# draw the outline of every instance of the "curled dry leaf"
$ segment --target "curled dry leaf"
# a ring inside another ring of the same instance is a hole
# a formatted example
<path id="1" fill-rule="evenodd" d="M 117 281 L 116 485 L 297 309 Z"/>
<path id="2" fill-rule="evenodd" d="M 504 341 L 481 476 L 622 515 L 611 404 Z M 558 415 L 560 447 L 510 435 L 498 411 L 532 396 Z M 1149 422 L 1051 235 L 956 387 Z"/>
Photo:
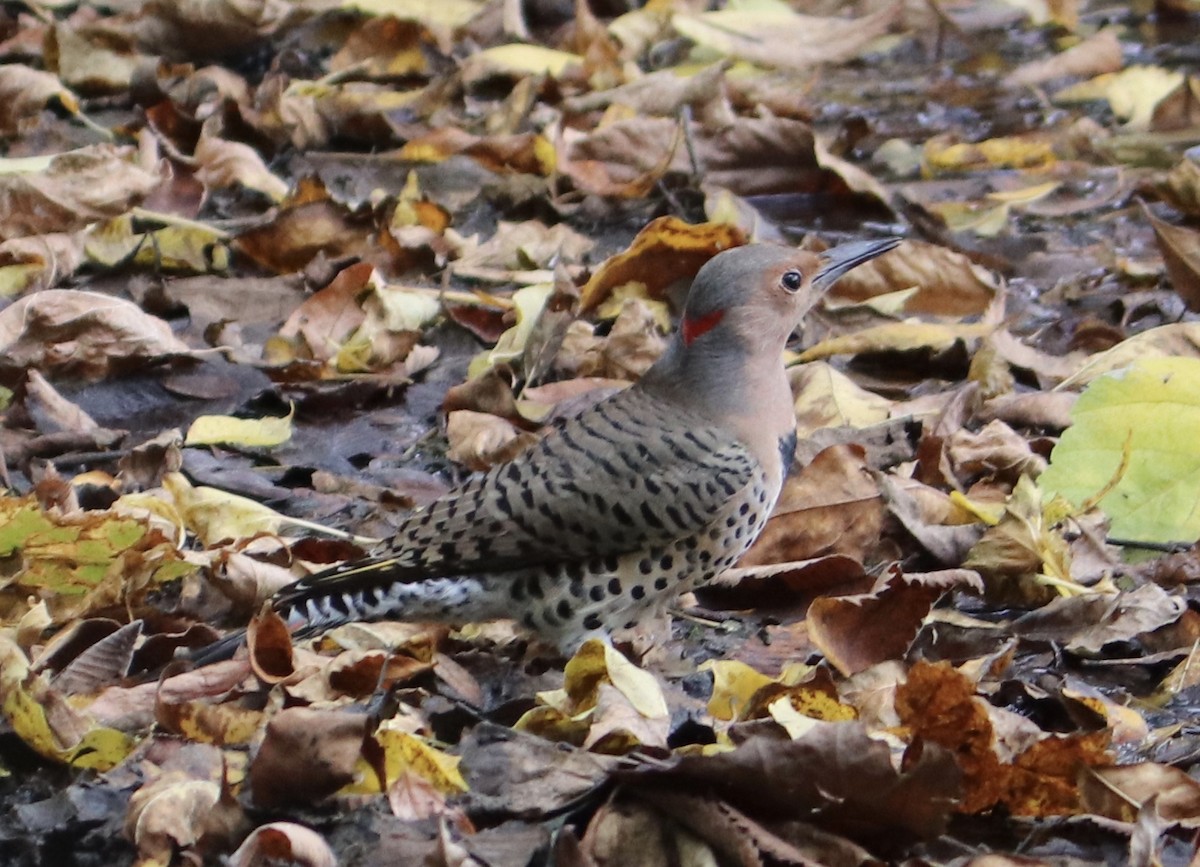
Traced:
<path id="1" fill-rule="evenodd" d="M 1159 192 L 1174 206 L 1185 213 L 1194 216 L 1200 215 L 1200 154 L 1197 154 L 1197 159 L 1186 157 L 1178 162 L 1156 185 Z"/>
<path id="2" fill-rule="evenodd" d="M 542 136 L 530 133 L 479 137 L 454 127 L 444 126 L 406 143 L 397 154 L 400 159 L 424 162 L 440 162 L 456 154 L 468 156 L 490 171 L 497 173 L 520 173 L 542 176 L 549 175 L 555 167 L 554 147 Z"/>
<path id="3" fill-rule="evenodd" d="M 17 135 L 27 128 L 36 125 L 42 111 L 51 100 L 56 100 L 73 113 L 78 113 L 79 107 L 77 99 L 58 77 L 51 72 L 36 70 L 24 65 L 13 63 L 7 63 L 0 67 L 0 133 L 7 137 Z"/>
<path id="4" fill-rule="evenodd" d="M 295 707 L 281 710 L 268 722 L 264 739 L 249 768 L 249 783 L 256 803 L 265 808 L 293 804 L 315 803 L 337 791 L 355 778 L 355 768 L 361 754 L 369 720 L 365 714 Z"/>
<path id="5" fill-rule="evenodd" d="M 136 643 L 141 637 L 145 625 L 140 621 L 134 621 L 118 628 L 93 643 L 76 656 L 54 676 L 52 682 L 55 688 L 68 695 L 91 694 L 98 692 L 101 687 L 115 682 L 127 673 Z"/>
<path id="6" fill-rule="evenodd" d="M 708 756 L 684 755 L 673 766 L 620 776 L 625 784 L 651 797 L 664 785 L 672 791 L 704 790 L 761 822 L 794 820 L 798 816 L 820 814 L 822 829 L 863 842 L 932 837 L 942 833 L 960 794 L 960 776 L 951 753 L 932 744 L 908 757 L 901 771 L 894 766 L 889 745 L 868 735 L 862 725 L 852 722 L 829 723 L 817 722 L 808 733 L 795 741 L 760 735 L 752 735 L 732 751 Z"/>
<path id="7" fill-rule="evenodd" d="M 1106 100 L 1114 113 L 1125 121 L 1126 129 L 1145 130 L 1149 128 L 1154 111 L 1159 102 L 1178 87 L 1184 80 L 1184 73 L 1159 67 L 1135 65 L 1126 67 L 1116 72 L 1101 74 L 1087 81 L 1067 87 L 1054 93 L 1053 98 L 1056 103 L 1067 103 L 1097 100 Z"/>
<path id="8" fill-rule="evenodd" d="M 96 221 L 116 217 L 141 201 L 157 188 L 162 180 L 158 174 L 147 171 L 132 161 L 135 154 L 134 149 L 103 145 L 97 145 L 54 156 L 39 170 L 0 174 L 0 239 L 76 231 Z"/>
<path id="9" fill-rule="evenodd" d="M 581 321 L 572 322 L 566 330 L 554 364 L 555 368 L 573 376 L 601 378 L 630 381 L 644 373 L 666 348 L 666 341 L 658 332 L 657 317 L 649 305 L 632 297 L 622 307 L 608 335 L 604 337 L 596 336 L 590 326 Z"/>
<path id="10" fill-rule="evenodd" d="M 869 594 L 818 598 L 810 607 L 808 614 L 809 632 L 815 645 L 825 654 L 827 660 L 847 677 L 884 661 L 902 658 L 933 605 L 942 594 L 953 589 L 968 589 L 982 593 L 983 584 L 979 574 L 967 569 L 954 569 L 922 574 L 905 574 L 895 566 L 882 576 Z"/>
<path id="11" fill-rule="evenodd" d="M 984 525 L 969 521 L 973 516 L 962 514 L 963 510 L 955 508 L 947 496 L 933 488 L 925 486 L 914 480 L 903 480 L 889 474 L 877 473 L 875 477 L 890 511 L 924 548 L 943 565 L 954 566 L 962 563 L 970 549 L 978 542 L 985 529 Z"/>
<path id="12" fill-rule="evenodd" d="M 65 398 L 35 369 L 31 369 L 27 372 L 25 384 L 26 409 L 34 418 L 39 430 L 44 433 L 60 431 L 89 432 L 97 430 L 99 426 L 88 414 L 75 404 Z"/>
<path id="13" fill-rule="evenodd" d="M 299 867 L 337 867 L 338 859 L 322 836 L 306 827 L 290 822 L 272 822 L 255 829 L 228 859 L 229 867 L 256 867 L 265 863 L 278 862 L 293 864 Z"/>
<path id="14" fill-rule="evenodd" d="M 235 799 L 224 790 L 221 784 L 209 780 L 181 779 L 174 775 L 163 775 L 160 779 L 140 789 L 132 796 L 124 832 L 134 843 L 143 859 L 150 863 L 168 863 L 180 851 L 204 851 L 209 848 L 226 845 L 247 822 Z"/>
<path id="15" fill-rule="evenodd" d="M 703 265 L 719 252 L 742 244 L 745 240 L 736 229 L 726 225 L 711 223 L 692 225 L 674 217 L 662 217 L 653 221 L 640 231 L 628 249 L 606 260 L 595 272 L 581 291 L 580 308 L 585 312 L 598 307 L 616 287 L 632 282 L 643 283 L 651 297 L 660 298 L 665 289 L 678 281 L 691 280 Z"/>
<path id="16" fill-rule="evenodd" d="M 238 185 L 262 193 L 275 202 L 282 201 L 289 189 L 287 183 L 269 171 L 257 151 L 245 144 L 221 139 L 211 135 L 203 135 L 197 144 L 193 155 L 198 164 L 196 176 L 208 190 L 231 187 Z"/>
<path id="17" fill-rule="evenodd" d="M 1076 371 L 1057 386 L 1058 390 L 1077 389 L 1104 375 L 1129 366 L 1142 359 L 1169 357 L 1189 358 L 1194 359 L 1200 358 L 1200 324 L 1187 322 L 1159 326 L 1146 330 L 1123 341 L 1109 349 L 1091 356 Z"/>
<path id="18" fill-rule="evenodd" d="M 1172 286 L 1192 311 L 1200 310 L 1200 232 L 1184 227 L 1175 226 L 1155 217 L 1143 203 L 1142 208 L 1143 214 L 1154 230 Z"/>
<path id="19" fill-rule="evenodd" d="M 82 233 L 53 233 L 11 239 L 0 243 L 0 297 L 14 297 L 20 294 L 44 289 L 75 273 L 84 260 L 84 243 Z"/>
<path id="20" fill-rule="evenodd" d="M 1046 459 L 1032 451 L 1027 440 L 1001 421 L 991 421 L 976 433 L 963 427 L 951 433 L 945 442 L 946 454 L 955 470 L 957 479 L 964 488 L 981 476 L 995 476 L 1014 484 L 1022 474 L 1036 479 L 1046 467 Z"/>
<path id="21" fill-rule="evenodd" d="M 827 554 L 845 553 L 851 555 L 869 551 L 880 539 L 885 511 L 878 488 L 867 470 L 864 451 L 859 445 L 830 446 L 818 454 L 811 463 L 794 474 L 786 481 L 777 506 L 760 537 L 738 564 L 743 567 L 802 560 Z"/>
<path id="22" fill-rule="evenodd" d="M 290 632 L 286 623 L 268 604 L 264 604 L 264 611 L 252 621 L 246 632 L 246 641 L 252 668 L 256 675 L 266 683 L 279 683 L 294 674 L 293 646 Z"/>
<path id="23" fill-rule="evenodd" d="M 90 95 L 118 93 L 128 90 L 137 68 L 146 59 L 138 54 L 131 38 L 126 34 L 118 34 L 106 29 L 84 26 L 76 27 L 67 22 L 61 22 L 50 31 L 46 46 L 47 59 L 64 83 L 82 93 Z"/>
<path id="24" fill-rule="evenodd" d="M 1078 628 L 1066 643 L 1067 649 L 1074 653 L 1089 656 L 1099 654 L 1106 645 L 1127 642 L 1152 643 L 1155 649 L 1172 650 L 1180 648 L 1177 642 L 1163 643 L 1151 638 L 1150 633 L 1158 632 L 1178 622 L 1187 612 L 1187 604 L 1183 597 L 1172 595 L 1155 584 L 1146 584 L 1115 599 L 1108 599 L 1108 604 L 1097 611 L 1093 605 L 1092 616 L 1078 622 Z M 1191 647 L 1192 637 L 1184 635 L 1185 647 Z"/>
<path id="25" fill-rule="evenodd" d="M 1001 289 L 1001 283 L 995 275 L 974 263 L 961 253 L 921 241 L 907 241 L 890 253 L 856 268 L 838 281 L 830 294 L 831 298 L 861 301 L 877 296 L 914 287 L 918 289 L 917 293 L 907 300 L 904 309 L 907 313 L 954 317 L 979 315 L 987 309 Z"/>
<path id="26" fill-rule="evenodd" d="M 458 410 L 448 414 L 446 426 L 446 433 L 449 444 L 448 454 L 450 458 L 475 470 L 485 470 L 497 464 L 509 461 L 537 441 L 536 435 L 518 429 L 511 423 L 499 417 L 469 410 Z"/>
<path id="27" fill-rule="evenodd" d="M 1127 766 L 1094 769 L 1082 779 L 1083 806 L 1086 812 L 1125 822 L 1135 822 L 1140 808 L 1152 801 L 1159 816 L 1168 823 L 1192 829 L 1200 826 L 1200 785 L 1181 769 L 1155 763 L 1142 763 Z"/>
<path id="28" fill-rule="evenodd" d="M 1037 85 L 1055 79 L 1071 76 L 1092 76 L 1120 71 L 1124 63 L 1117 28 L 1108 26 L 1084 40 L 1051 57 L 1026 63 L 1009 73 L 1003 80 L 1005 85 L 1011 87 L 1021 87 Z"/>
<path id="29" fill-rule="evenodd" d="M 698 14 L 675 13 L 671 24 L 680 33 L 698 44 L 728 56 L 770 68 L 781 68 L 805 71 L 818 64 L 842 61 L 855 57 L 873 40 L 885 34 L 902 10 L 903 4 L 893 3 L 872 14 L 855 19 L 825 18 L 797 14 L 784 6 L 756 10 L 728 9 Z"/>
<path id="30" fill-rule="evenodd" d="M 578 264 L 595 247 L 595 241 L 581 234 L 565 224 L 546 226 L 543 222 L 530 220 L 522 222 L 499 221 L 494 233 L 483 243 L 465 243 L 461 255 L 448 267 L 454 273 L 470 276 L 480 271 L 493 269 L 512 271 L 548 268 L 559 262 Z"/>
<path id="31" fill-rule="evenodd" d="M 175 337 L 167 323 L 144 312 L 131 302 L 105 295 L 77 290 L 47 290 L 19 299 L 0 313 L 0 370 L 35 367 L 44 372 L 59 375 L 99 379 L 150 361 L 161 361 L 171 356 L 190 353 L 188 346 Z"/>
<path id="32" fill-rule="evenodd" d="M 711 64 L 692 74 L 684 75 L 673 69 L 655 71 L 615 88 L 583 94 L 564 100 L 564 108 L 570 112 L 585 112 L 605 108 L 614 104 L 628 107 L 640 115 L 674 116 L 681 106 L 702 104 L 721 97 L 724 77 L 732 63 L 726 60 Z"/>
<path id="33" fill-rule="evenodd" d="M 789 368 L 789 380 L 794 400 L 798 436 L 803 439 L 820 429 L 844 426 L 855 428 L 862 428 L 886 421 L 894 402 L 861 388 L 848 377 L 825 362 L 813 362 Z"/>

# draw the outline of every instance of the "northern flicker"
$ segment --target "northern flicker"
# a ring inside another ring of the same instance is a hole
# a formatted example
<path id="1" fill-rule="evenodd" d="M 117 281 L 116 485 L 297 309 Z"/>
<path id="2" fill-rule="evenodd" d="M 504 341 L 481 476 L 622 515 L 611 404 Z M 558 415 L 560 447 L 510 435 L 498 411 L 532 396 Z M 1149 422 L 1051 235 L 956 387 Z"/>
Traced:
<path id="1" fill-rule="evenodd" d="M 350 621 L 389 619 L 462 623 L 509 617 L 568 652 L 589 637 L 628 627 L 662 611 L 681 592 L 709 580 L 736 562 L 760 533 L 778 497 L 797 444 L 793 401 L 781 356 L 788 338 L 821 294 L 845 272 L 897 246 L 899 239 L 844 244 L 821 254 L 760 244 L 719 253 L 699 271 L 687 298 L 679 327 L 661 358 L 631 387 L 564 421 L 519 457 L 463 484 L 401 523 L 394 537 L 366 558 L 304 578 L 275 595 L 272 605 L 299 635 L 313 634 Z"/>

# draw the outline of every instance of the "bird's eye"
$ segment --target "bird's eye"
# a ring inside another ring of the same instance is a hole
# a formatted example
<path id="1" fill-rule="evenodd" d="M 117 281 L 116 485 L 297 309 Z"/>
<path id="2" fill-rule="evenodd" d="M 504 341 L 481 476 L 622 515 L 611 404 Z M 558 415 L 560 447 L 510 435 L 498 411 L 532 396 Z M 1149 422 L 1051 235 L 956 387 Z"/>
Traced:
<path id="1" fill-rule="evenodd" d="M 795 269 L 791 269 L 783 273 L 780 279 L 780 284 L 784 290 L 790 293 L 795 293 L 800 289 L 803 283 L 803 275 L 801 271 Z"/>

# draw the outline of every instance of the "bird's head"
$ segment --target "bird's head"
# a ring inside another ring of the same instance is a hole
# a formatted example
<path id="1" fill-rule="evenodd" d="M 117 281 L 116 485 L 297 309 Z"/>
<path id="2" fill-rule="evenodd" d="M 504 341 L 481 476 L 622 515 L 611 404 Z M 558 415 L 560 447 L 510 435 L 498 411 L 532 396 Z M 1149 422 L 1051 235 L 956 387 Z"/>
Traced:
<path id="1" fill-rule="evenodd" d="M 747 245 L 720 253 L 701 268 L 687 297 L 677 339 L 686 354 L 695 355 L 727 352 L 736 347 L 752 353 L 772 352 L 773 360 L 806 314 L 835 281 L 851 269 L 894 248 L 901 239 L 891 238 L 877 241 L 847 243 L 819 253 L 769 245 Z"/>

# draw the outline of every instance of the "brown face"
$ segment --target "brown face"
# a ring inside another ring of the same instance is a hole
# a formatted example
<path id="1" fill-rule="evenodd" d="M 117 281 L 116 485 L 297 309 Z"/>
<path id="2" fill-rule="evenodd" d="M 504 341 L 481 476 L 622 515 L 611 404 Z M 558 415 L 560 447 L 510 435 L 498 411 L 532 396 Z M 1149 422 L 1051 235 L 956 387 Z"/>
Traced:
<path id="1" fill-rule="evenodd" d="M 749 245 L 721 253 L 702 268 L 689 296 L 680 332 L 684 347 L 690 347 L 707 334 L 712 335 L 700 343 L 712 347 L 723 333 L 741 348 L 754 351 L 782 345 L 822 294 L 841 276 L 852 268 L 896 246 L 898 238 L 881 241 L 849 243 L 818 253 L 770 245 Z"/>
<path id="2" fill-rule="evenodd" d="M 751 346 L 784 343 L 820 295 L 813 289 L 813 281 L 821 267 L 819 254 L 773 247 L 770 263 L 761 263 L 754 280 L 755 297 L 752 302 L 741 305 L 737 312 L 735 327 L 738 335 Z"/>
<path id="3" fill-rule="evenodd" d="M 796 251 L 785 261 L 774 265 L 763 275 L 764 289 L 770 305 L 780 318 L 792 322 L 794 327 L 817 299 L 813 287 L 813 280 L 821 269 L 820 255 L 804 251 Z"/>

